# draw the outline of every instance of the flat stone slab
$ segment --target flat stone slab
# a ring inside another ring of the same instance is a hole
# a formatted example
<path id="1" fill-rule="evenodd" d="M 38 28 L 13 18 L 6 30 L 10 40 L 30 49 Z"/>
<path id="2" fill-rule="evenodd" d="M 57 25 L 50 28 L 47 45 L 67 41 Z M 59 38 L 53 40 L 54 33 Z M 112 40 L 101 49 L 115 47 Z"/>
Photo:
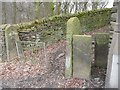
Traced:
<path id="1" fill-rule="evenodd" d="M 91 69 L 91 63 L 93 58 L 92 51 L 92 37 L 89 35 L 74 35 L 73 38 L 73 77 L 83 78 L 86 79 L 90 79 Z"/>

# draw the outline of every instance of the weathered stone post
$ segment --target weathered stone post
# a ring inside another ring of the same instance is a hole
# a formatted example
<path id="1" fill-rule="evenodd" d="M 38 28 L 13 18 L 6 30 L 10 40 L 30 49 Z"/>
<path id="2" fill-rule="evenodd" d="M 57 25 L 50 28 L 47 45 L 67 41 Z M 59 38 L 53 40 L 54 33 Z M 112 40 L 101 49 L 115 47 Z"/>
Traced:
<path id="1" fill-rule="evenodd" d="M 22 54 L 22 47 L 20 50 L 19 47 L 21 45 L 17 45 L 17 41 L 19 41 L 19 36 L 18 35 L 17 28 L 13 26 L 9 25 L 11 26 L 7 26 L 5 30 L 5 36 L 6 44 L 7 58 L 8 61 L 16 57 L 17 57 L 21 56 L 19 55 Z"/>
<path id="2" fill-rule="evenodd" d="M 73 55 L 72 57 L 73 52 L 73 48 L 72 43 L 73 39 L 73 35 L 78 35 L 80 32 L 80 22 L 78 18 L 76 17 L 72 17 L 74 18 L 70 18 L 67 23 L 67 27 L 66 38 L 67 43 L 66 48 L 66 59 L 65 68 L 66 66 L 65 71 L 65 76 L 68 77 L 72 76 L 72 65 L 73 61 L 72 63 Z"/>

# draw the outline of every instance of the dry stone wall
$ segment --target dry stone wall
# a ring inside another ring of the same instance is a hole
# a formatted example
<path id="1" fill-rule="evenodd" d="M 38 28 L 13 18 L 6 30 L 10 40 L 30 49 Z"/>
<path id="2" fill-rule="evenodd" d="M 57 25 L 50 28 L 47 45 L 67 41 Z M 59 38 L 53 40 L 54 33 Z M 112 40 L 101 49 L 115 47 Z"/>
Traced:
<path id="1" fill-rule="evenodd" d="M 104 26 L 109 24 L 109 20 L 111 13 L 111 9 L 100 9 L 98 10 L 88 11 L 80 13 L 78 13 L 70 15 L 63 15 L 55 16 L 47 18 L 44 18 L 40 20 L 37 20 L 26 23 L 17 24 L 13 25 L 15 27 L 19 29 L 17 29 L 19 37 L 21 41 L 25 41 L 40 42 L 44 42 L 48 44 L 53 43 L 62 39 L 66 40 L 66 22 L 72 17 L 77 17 L 80 21 L 80 28 L 78 32 L 78 34 L 84 33 L 85 32 L 90 31 L 97 28 Z M 5 24 L 7 25 L 4 25 L 0 26 L 0 27 L 4 33 L 6 28 L 6 27 L 10 25 Z M 6 46 L 3 47 L 6 48 Z M 5 48 L 4 50 L 6 51 Z M 4 38 L 4 35 L 3 36 Z"/>
<path id="2" fill-rule="evenodd" d="M 34 41 L 36 41 L 37 38 L 37 41 L 42 41 L 48 43 L 54 43 L 52 42 L 57 41 L 62 39 L 66 39 L 66 22 L 72 17 L 77 17 L 80 21 L 81 29 L 82 31 L 79 30 L 79 34 L 81 31 L 82 33 L 94 30 L 95 29 L 102 27 L 109 24 L 111 13 L 111 9 L 99 9 L 101 10 L 96 10 L 84 12 L 71 15 L 63 15 L 55 16 L 38 20 L 32 22 L 19 24 L 17 26 L 21 29 L 17 30 L 19 31 L 20 39 L 23 39 L 25 41 L 29 40 Z"/>

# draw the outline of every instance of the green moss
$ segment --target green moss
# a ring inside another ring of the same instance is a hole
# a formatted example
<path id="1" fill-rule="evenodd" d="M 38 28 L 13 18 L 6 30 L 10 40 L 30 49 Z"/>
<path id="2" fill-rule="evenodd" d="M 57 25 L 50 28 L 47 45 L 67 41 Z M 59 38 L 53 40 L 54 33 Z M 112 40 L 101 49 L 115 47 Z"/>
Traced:
<path id="1" fill-rule="evenodd" d="M 96 33 L 95 36 L 96 43 L 99 45 L 106 44 L 107 43 L 108 45 L 109 41 L 109 33 Z"/>
<path id="2" fill-rule="evenodd" d="M 100 9 L 91 11 L 87 11 L 74 14 L 61 15 L 57 15 L 47 18 L 39 19 L 34 21 L 23 23 L 18 25 L 20 29 L 21 30 L 27 28 L 31 28 L 31 27 L 46 23 L 50 21 L 52 22 L 63 21 L 64 23 L 68 22 L 66 21 L 72 17 L 78 17 L 81 22 L 81 24 L 84 23 L 82 24 L 87 26 L 85 27 L 90 30 L 92 30 L 92 29 L 97 27 L 97 28 L 105 25 L 109 23 L 109 22 L 108 18 L 109 19 L 111 15 L 111 7 L 110 9 L 106 8 L 104 9 Z M 94 27 L 89 27 L 92 25 L 96 25 L 94 24 L 98 24 Z M 83 19 L 82 18 L 86 19 L 83 21 L 82 21 Z M 102 23 L 100 22 L 98 21 L 102 21 Z M 98 19 L 99 18 L 101 19 Z M 16 27 L 16 24 L 15 25 Z"/>
<path id="3" fill-rule="evenodd" d="M 73 35 L 78 35 L 81 27 L 80 26 L 80 22 L 78 18 L 77 17 L 73 17 L 71 18 L 67 21 L 67 25 L 66 38 L 67 42 L 66 49 L 67 56 L 66 54 L 66 63 L 65 76 L 68 77 L 72 76 L 72 65 L 73 59 L 72 61 L 73 58 L 72 53 L 73 55 L 73 50 L 72 52 L 73 48 L 72 42 L 73 40 Z"/>
<path id="4" fill-rule="evenodd" d="M 74 18 L 69 19 L 67 23 L 67 34 L 79 34 L 79 32 L 81 29 L 80 30 L 81 26 L 80 28 L 80 22 L 78 18 L 76 17 L 72 17 Z"/>

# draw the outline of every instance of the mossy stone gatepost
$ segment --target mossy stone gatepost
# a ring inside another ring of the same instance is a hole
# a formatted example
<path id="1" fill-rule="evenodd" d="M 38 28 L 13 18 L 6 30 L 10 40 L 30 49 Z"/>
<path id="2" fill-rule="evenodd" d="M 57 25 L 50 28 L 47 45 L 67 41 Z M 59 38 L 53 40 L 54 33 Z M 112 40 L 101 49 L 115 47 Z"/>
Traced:
<path id="1" fill-rule="evenodd" d="M 66 49 L 67 50 L 66 53 L 66 62 L 65 75 L 66 77 L 70 77 L 72 76 L 76 78 L 79 78 L 90 79 L 91 64 L 92 58 L 92 37 L 89 35 L 79 35 L 82 34 L 82 30 L 81 28 L 79 19 L 76 17 L 72 17 L 74 18 L 70 18 L 67 23 L 67 29 L 66 38 L 67 42 Z"/>
<path id="2" fill-rule="evenodd" d="M 72 75 L 72 62 L 73 64 L 72 60 L 73 62 L 72 58 L 73 60 L 72 54 L 73 56 L 73 48 L 72 43 L 73 39 L 73 35 L 77 35 L 82 32 L 79 31 L 81 30 L 80 27 L 80 22 L 78 18 L 76 17 L 72 17 L 74 18 L 70 18 L 67 22 L 67 26 L 66 39 L 67 43 L 66 48 L 66 59 L 65 68 L 66 66 L 65 71 L 65 76 L 67 77 L 71 77 Z"/>
<path id="3" fill-rule="evenodd" d="M 109 46 L 109 33 L 95 33 L 97 34 L 93 35 L 93 37 L 95 40 L 95 66 L 104 67 L 102 68 L 107 68 L 107 61 Z"/>
<path id="4" fill-rule="evenodd" d="M 17 27 L 15 27 L 10 25 L 6 27 L 5 32 L 6 48 L 7 54 L 7 59 L 8 61 L 16 57 L 18 57 L 22 56 L 22 48 L 20 48 L 20 45 L 17 45 L 17 41 L 19 41 L 19 36 L 17 31 Z"/>

